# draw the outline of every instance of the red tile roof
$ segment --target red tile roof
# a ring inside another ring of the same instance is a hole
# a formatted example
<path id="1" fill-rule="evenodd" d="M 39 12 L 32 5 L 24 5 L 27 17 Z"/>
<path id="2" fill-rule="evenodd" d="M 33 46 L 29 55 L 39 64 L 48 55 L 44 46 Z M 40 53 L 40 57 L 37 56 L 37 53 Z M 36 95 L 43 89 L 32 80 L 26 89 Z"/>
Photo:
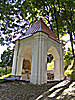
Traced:
<path id="1" fill-rule="evenodd" d="M 59 39 L 58 41 L 57 37 L 48 26 L 44 23 L 42 19 L 40 19 L 40 20 L 33 24 L 32 27 L 30 27 L 26 32 L 24 37 L 24 35 L 19 38 L 19 39 L 23 39 L 30 36 L 35 33 L 38 32 L 43 32 L 49 36 L 51 38 L 59 42 Z"/>

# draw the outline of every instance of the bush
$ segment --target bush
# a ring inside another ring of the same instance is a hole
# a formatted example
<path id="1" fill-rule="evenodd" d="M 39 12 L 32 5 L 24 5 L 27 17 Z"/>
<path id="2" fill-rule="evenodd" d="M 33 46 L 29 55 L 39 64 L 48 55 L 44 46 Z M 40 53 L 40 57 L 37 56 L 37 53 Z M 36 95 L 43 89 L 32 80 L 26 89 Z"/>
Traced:
<path id="1" fill-rule="evenodd" d="M 12 67 L 8 67 L 7 69 L 7 73 L 6 71 L 6 67 L 0 67 L 0 77 L 2 77 L 2 76 L 7 74 L 10 73 L 11 73 L 12 69 Z"/>
<path id="2" fill-rule="evenodd" d="M 71 76 L 71 80 L 75 80 L 75 69 L 74 69 Z"/>

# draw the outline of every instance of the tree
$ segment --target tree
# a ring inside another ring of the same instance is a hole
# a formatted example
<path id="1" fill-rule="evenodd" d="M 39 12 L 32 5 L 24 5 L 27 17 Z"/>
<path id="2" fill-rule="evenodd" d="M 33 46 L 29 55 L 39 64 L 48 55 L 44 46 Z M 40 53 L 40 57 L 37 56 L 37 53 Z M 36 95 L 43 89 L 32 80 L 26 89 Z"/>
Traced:
<path id="1" fill-rule="evenodd" d="M 74 40 L 75 35 L 74 30 L 74 25 L 75 27 L 74 22 L 74 16 L 75 16 L 74 12 L 75 12 L 74 8 L 74 4 L 75 4 L 73 0 L 65 0 L 67 1 L 63 0 L 62 3 L 62 8 L 63 8 L 61 17 L 64 23 L 64 27 L 63 28 L 68 35 L 69 33 L 71 45 L 72 49 L 72 53 L 73 57 L 75 57 L 74 48 L 75 43 Z"/>
<path id="2" fill-rule="evenodd" d="M 52 30 L 58 37 L 58 39 L 59 39 L 66 34 L 69 34 L 70 35 L 70 39 L 72 50 L 73 58 L 74 56 L 74 39 L 75 35 L 74 30 L 74 11 L 75 13 L 74 6 L 74 1 L 72 0 L 37 0 L 39 1 L 35 0 L 14 0 L 16 1 L 12 0 L 13 1 L 9 0 L 1 0 L 0 6 L 1 14 L 0 12 L 1 18 L 1 29 L 2 33 L 1 34 L 1 38 L 0 40 L 2 44 L 8 43 L 7 44 L 9 43 L 7 42 L 12 40 L 12 38 L 13 38 L 20 33 L 21 34 L 23 34 L 23 29 L 26 30 L 27 30 L 29 26 L 31 26 L 37 19 L 38 21 L 39 16 L 42 17 L 45 22 Z M 25 24 L 20 24 L 21 22 L 22 20 L 24 23 Z M 5 38 L 3 38 L 3 35 L 5 35 Z"/>
<path id="3" fill-rule="evenodd" d="M 0 62 L 0 66 L 4 67 L 3 66 L 7 67 L 5 66 L 10 66 L 11 67 L 12 66 L 13 54 L 13 50 L 7 49 L 9 50 L 5 50 L 1 56 L 1 60 L 3 61 Z"/>
<path id="4" fill-rule="evenodd" d="M 66 54 L 64 56 L 64 64 L 65 74 L 71 76 L 71 79 L 74 80 L 75 80 L 75 60 L 72 56 L 72 51 L 69 47 L 67 52 L 66 50 Z"/>
<path id="5" fill-rule="evenodd" d="M 22 18 L 21 17 L 19 13 L 21 11 L 18 11 L 18 6 L 20 6 L 21 2 L 21 0 L 17 1 L 18 0 L 13 1 L 15 0 L 10 1 L 12 0 L 0 0 L 0 44 L 2 45 L 6 45 L 4 44 L 8 45 L 9 45 L 9 44 L 12 40 L 13 39 L 17 37 L 19 35 L 23 33 L 23 28 L 24 30 L 25 25 L 28 25 L 27 21 L 26 21 Z"/>
<path id="6" fill-rule="evenodd" d="M 75 53 L 74 49 L 75 41 L 75 30 L 74 32 L 75 25 L 74 20 L 75 14 L 75 10 L 74 6 L 75 4 L 74 0 L 0 0 L 0 44 L 4 45 L 5 44 L 9 45 L 9 43 L 11 43 L 13 39 L 17 37 L 18 38 L 17 36 L 19 36 L 26 33 L 24 32 L 41 17 L 43 20 L 49 27 L 57 36 L 60 41 L 61 39 L 63 43 L 67 43 L 66 41 L 62 40 L 62 37 L 68 34 L 69 34 L 70 38 L 71 45 L 72 51 L 71 50 L 67 50 L 69 51 L 65 56 L 65 60 L 67 63 L 70 62 L 71 60 L 70 55 L 68 55 L 71 51 L 72 53 L 71 55 L 73 60 L 73 57 L 75 61 Z M 65 69 L 67 69 L 68 66 L 66 65 Z M 7 62 L 3 60 L 1 60 L 4 62 Z M 70 61 L 69 60 L 70 58 Z"/>
<path id="7" fill-rule="evenodd" d="M 72 59 L 73 59 L 72 56 L 72 51 L 69 47 L 68 50 L 65 55 L 64 58 L 64 69 L 66 70 L 71 63 Z"/>
<path id="8" fill-rule="evenodd" d="M 51 61 L 52 61 L 54 57 L 53 58 L 52 54 L 48 54 L 47 57 L 47 63 L 51 63 Z"/>

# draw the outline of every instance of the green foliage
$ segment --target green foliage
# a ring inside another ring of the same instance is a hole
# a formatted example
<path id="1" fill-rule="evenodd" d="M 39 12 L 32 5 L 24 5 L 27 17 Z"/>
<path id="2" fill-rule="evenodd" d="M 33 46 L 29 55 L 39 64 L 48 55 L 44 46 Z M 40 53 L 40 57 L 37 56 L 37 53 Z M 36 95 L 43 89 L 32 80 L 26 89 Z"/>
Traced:
<path id="1" fill-rule="evenodd" d="M 64 66 L 65 64 L 64 69 L 66 70 L 67 69 L 70 64 L 71 66 L 71 62 L 73 58 L 72 55 L 72 51 L 69 47 L 68 50 L 64 56 Z"/>
<path id="2" fill-rule="evenodd" d="M 28 27 L 28 25 L 31 26 L 34 22 L 38 20 L 39 17 L 42 17 L 43 19 L 58 37 L 59 38 L 65 34 L 71 34 L 72 34 L 72 36 L 70 35 L 70 41 L 73 42 L 73 35 L 72 33 L 74 33 L 74 12 L 75 12 L 74 8 L 74 4 L 75 2 L 72 0 L 67 1 L 69 0 L 38 0 L 40 1 L 34 0 L 17 0 L 15 1 L 1 0 L 0 5 L 1 15 L 0 13 L 1 17 L 1 29 L 3 32 L 3 34 L 7 34 L 7 38 L 6 36 L 7 41 L 11 40 L 12 38 L 11 39 L 12 34 L 10 34 L 13 30 L 10 28 L 13 28 L 14 29 L 14 35 L 17 35 L 18 33 L 22 33 L 21 31 L 22 27 L 25 29 L 29 28 Z M 20 24 L 19 24 L 22 20 L 26 21 L 24 25 Z M 15 24 L 14 21 L 16 19 L 17 17 L 17 20 Z M 1 35 L 1 41 L 2 39 L 2 33 Z M 20 30 L 21 30 L 20 32 L 17 31 Z M 3 40 L 1 43 L 3 44 Z M 28 23 L 29 21 L 29 24 Z"/>
<path id="3" fill-rule="evenodd" d="M 71 66 L 71 62 L 75 56 L 74 47 L 75 43 L 74 40 L 75 34 L 74 30 L 75 26 L 74 22 L 75 12 L 75 4 L 74 0 L 0 0 L 0 31 L 0 44 L 5 45 L 3 44 L 7 44 L 8 46 L 9 41 L 10 41 L 16 37 L 19 33 L 23 34 L 23 31 L 21 30 L 27 30 L 29 26 L 30 26 L 41 17 L 44 21 L 51 29 L 56 35 L 57 35 L 58 39 L 62 39 L 62 36 L 65 36 L 65 34 L 69 34 L 70 38 L 70 39 L 72 50 L 69 50 L 67 51 L 65 56 L 64 57 L 65 65 L 65 69 L 66 71 L 70 64 Z M 12 62 L 12 59 L 11 61 L 9 60 L 10 56 L 9 57 L 10 53 L 5 51 L 3 55 L 2 56 L 2 61 L 1 66 L 3 66 L 8 63 L 10 66 L 9 62 L 13 63 Z M 22 21 L 24 21 L 24 24 L 21 24 Z M 8 57 L 6 56 L 5 58 L 5 55 L 8 55 Z M 64 40 L 63 42 L 65 42 Z"/>
<path id="4" fill-rule="evenodd" d="M 71 79 L 74 80 L 75 80 L 75 60 L 72 55 L 72 51 L 69 47 L 68 50 L 64 56 L 64 64 L 65 74 L 71 76 Z"/>
<path id="5" fill-rule="evenodd" d="M 13 50 L 7 49 L 9 50 L 5 50 L 1 56 L 1 60 L 2 60 L 0 63 L 0 67 L 2 67 L 6 66 L 4 67 L 8 66 L 12 66 L 13 54 Z"/>
<path id="6" fill-rule="evenodd" d="M 72 70 L 71 79 L 74 80 L 75 80 L 75 58 L 74 61 L 72 68 L 73 72 Z"/>
<path id="7" fill-rule="evenodd" d="M 50 55 L 47 55 L 47 63 L 51 63 L 51 61 L 52 61 L 54 57 L 53 58 L 52 54 L 48 54 Z"/>
<path id="8" fill-rule="evenodd" d="M 12 67 L 8 67 L 7 69 L 7 73 L 6 71 L 6 67 L 0 67 L 0 77 L 9 73 L 11 73 L 12 69 Z"/>
<path id="9" fill-rule="evenodd" d="M 52 54 L 48 54 L 47 57 L 47 71 L 55 69 L 54 68 L 54 62 L 53 58 L 54 58 Z"/>

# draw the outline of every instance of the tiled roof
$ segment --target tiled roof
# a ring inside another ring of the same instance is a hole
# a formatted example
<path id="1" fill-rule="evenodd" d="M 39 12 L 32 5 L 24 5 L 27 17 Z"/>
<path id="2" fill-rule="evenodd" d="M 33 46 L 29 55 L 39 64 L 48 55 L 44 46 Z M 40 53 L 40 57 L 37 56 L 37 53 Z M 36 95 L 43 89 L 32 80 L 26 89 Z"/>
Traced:
<path id="1" fill-rule="evenodd" d="M 34 33 L 39 32 L 45 32 L 43 33 L 48 34 L 49 37 L 59 42 L 59 39 L 58 41 L 57 37 L 48 26 L 44 23 L 42 19 L 40 19 L 40 20 L 33 24 L 32 27 L 31 27 L 26 31 L 25 35 L 20 36 L 19 38 L 20 40 L 33 35 Z"/>

